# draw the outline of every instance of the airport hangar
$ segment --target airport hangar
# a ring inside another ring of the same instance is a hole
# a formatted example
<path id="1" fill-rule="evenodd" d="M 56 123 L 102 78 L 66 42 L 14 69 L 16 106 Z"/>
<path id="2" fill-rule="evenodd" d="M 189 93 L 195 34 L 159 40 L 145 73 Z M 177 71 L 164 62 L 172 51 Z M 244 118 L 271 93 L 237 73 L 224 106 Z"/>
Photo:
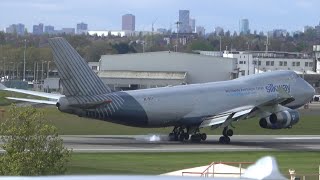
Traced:
<path id="1" fill-rule="evenodd" d="M 237 72 L 237 58 L 232 58 L 214 57 L 210 56 L 195 54 L 175 52 L 165 51 L 157 52 L 139 53 L 118 55 L 102 55 L 99 63 L 89 63 L 89 66 L 98 73 L 98 75 L 109 87 L 115 91 L 122 90 L 129 90 L 150 88 L 189 84 L 212 82 L 217 81 L 228 80 L 237 78 L 239 72 Z"/>

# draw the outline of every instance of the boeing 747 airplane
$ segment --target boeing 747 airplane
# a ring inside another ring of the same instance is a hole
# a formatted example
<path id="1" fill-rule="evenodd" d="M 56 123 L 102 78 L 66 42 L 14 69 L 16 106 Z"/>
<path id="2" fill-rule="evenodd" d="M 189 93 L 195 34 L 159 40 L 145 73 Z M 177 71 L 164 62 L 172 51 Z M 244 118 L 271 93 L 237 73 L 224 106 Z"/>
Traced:
<path id="1" fill-rule="evenodd" d="M 129 91 L 113 92 L 89 67 L 86 62 L 64 38 L 52 38 L 48 41 L 52 48 L 53 56 L 60 77 L 64 95 L 45 93 L 2 87 L 3 90 L 12 91 L 44 97 L 57 100 L 51 101 L 8 97 L 8 99 L 56 105 L 58 109 L 62 112 L 95 119 L 131 126 L 148 128 L 153 127 L 174 127 L 169 136 L 171 140 L 182 141 L 187 140 L 191 137 L 192 141 L 206 140 L 206 134 L 200 133 L 200 129 L 206 127 L 213 129 L 222 128 L 223 130 L 219 142 L 225 144 L 230 143 L 230 138 L 233 134 L 233 130 L 229 128 L 233 122 L 240 121 L 254 117 L 259 117 L 259 123 L 262 128 L 271 129 L 277 129 L 290 128 L 298 122 L 300 117 L 298 111 L 294 110 L 309 102 L 313 97 L 315 92 L 314 88 L 292 71 L 275 71 L 251 75 L 232 80 L 200 84 L 195 84 Z"/>

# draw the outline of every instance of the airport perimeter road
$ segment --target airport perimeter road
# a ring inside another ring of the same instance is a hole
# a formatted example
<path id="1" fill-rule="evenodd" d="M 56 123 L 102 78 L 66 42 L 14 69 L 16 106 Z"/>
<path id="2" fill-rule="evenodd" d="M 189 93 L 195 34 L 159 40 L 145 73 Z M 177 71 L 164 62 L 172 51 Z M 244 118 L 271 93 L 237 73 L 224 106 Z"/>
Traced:
<path id="1" fill-rule="evenodd" d="M 268 136 L 256 135 L 240 135 L 232 137 L 232 142 L 228 145 L 220 145 L 217 140 L 221 136 L 212 135 L 208 136 L 208 140 L 202 143 L 182 142 L 173 142 L 167 141 L 165 135 L 130 136 L 125 135 L 113 136 L 92 136 L 94 135 L 78 136 L 63 136 L 66 147 L 73 148 L 74 152 L 188 152 L 233 151 L 263 151 L 274 150 L 313 151 L 320 151 L 320 135 L 312 136 L 313 135 L 304 136 L 300 135 L 290 136 L 286 135 L 276 136 L 272 135 Z"/>

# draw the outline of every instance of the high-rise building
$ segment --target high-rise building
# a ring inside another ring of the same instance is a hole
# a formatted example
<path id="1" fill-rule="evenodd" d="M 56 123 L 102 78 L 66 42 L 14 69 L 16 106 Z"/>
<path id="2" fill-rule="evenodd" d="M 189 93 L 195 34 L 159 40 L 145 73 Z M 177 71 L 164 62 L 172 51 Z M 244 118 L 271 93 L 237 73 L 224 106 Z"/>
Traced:
<path id="1" fill-rule="evenodd" d="M 250 33 L 249 24 L 249 20 L 247 19 L 241 19 L 240 22 L 240 33 L 246 35 Z"/>
<path id="2" fill-rule="evenodd" d="M 16 33 L 18 35 L 24 35 L 25 33 L 25 25 L 20 23 L 18 24 L 13 24 L 6 28 L 6 33 L 13 33 L 11 34 Z"/>
<path id="3" fill-rule="evenodd" d="M 88 31 L 88 24 L 86 24 L 82 22 L 80 23 L 78 23 L 77 26 L 77 34 L 86 34 Z"/>
<path id="4" fill-rule="evenodd" d="M 55 33 L 54 26 L 49 25 L 44 27 L 44 32 L 48 34 L 54 34 Z"/>
<path id="5" fill-rule="evenodd" d="M 179 10 L 179 23 L 180 21 L 179 29 L 179 33 L 190 33 L 192 32 L 191 28 L 189 24 L 190 15 L 190 11 L 188 10 Z"/>
<path id="6" fill-rule="evenodd" d="M 43 34 L 44 30 L 43 27 L 44 29 L 44 25 L 41 23 L 38 24 L 40 25 L 33 25 L 33 34 L 35 35 L 39 35 Z"/>
<path id="7" fill-rule="evenodd" d="M 205 28 L 202 26 L 197 26 L 196 29 L 196 33 L 200 36 L 205 36 Z"/>
<path id="8" fill-rule="evenodd" d="M 224 33 L 224 29 L 221 27 L 217 26 L 216 28 L 215 26 L 215 34 L 218 35 L 223 35 Z"/>
<path id="9" fill-rule="evenodd" d="M 189 21 L 189 24 L 191 28 L 191 32 L 194 33 L 196 32 L 196 26 L 195 28 L 196 24 L 196 23 L 195 19 L 191 18 Z"/>
<path id="10" fill-rule="evenodd" d="M 66 34 L 73 35 L 75 34 L 75 28 L 61 28 L 63 29 L 59 32 Z"/>
<path id="11" fill-rule="evenodd" d="M 271 36 L 277 38 L 286 36 L 287 30 L 283 29 L 274 29 L 273 32 L 273 36 Z"/>
<path id="12" fill-rule="evenodd" d="M 135 16 L 131 14 L 126 14 L 122 16 L 122 30 L 133 31 L 135 31 Z"/>

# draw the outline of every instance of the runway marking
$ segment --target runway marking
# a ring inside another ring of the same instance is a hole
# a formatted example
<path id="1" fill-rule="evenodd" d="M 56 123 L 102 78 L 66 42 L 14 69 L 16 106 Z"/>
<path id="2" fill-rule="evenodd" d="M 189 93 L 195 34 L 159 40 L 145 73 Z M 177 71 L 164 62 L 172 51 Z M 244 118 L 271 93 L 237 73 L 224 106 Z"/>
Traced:
<path id="1" fill-rule="evenodd" d="M 320 140 L 320 137 L 278 137 L 280 138 L 276 138 L 274 139 L 285 140 Z"/>

